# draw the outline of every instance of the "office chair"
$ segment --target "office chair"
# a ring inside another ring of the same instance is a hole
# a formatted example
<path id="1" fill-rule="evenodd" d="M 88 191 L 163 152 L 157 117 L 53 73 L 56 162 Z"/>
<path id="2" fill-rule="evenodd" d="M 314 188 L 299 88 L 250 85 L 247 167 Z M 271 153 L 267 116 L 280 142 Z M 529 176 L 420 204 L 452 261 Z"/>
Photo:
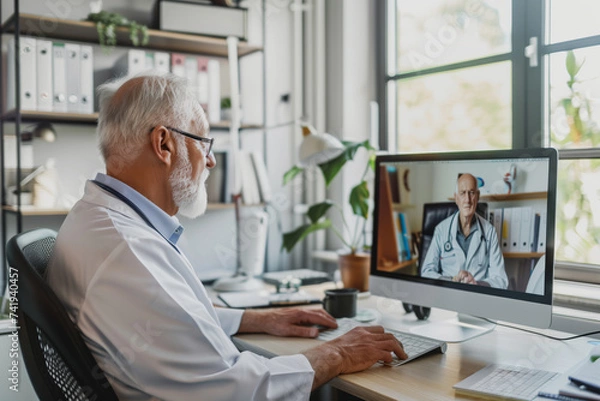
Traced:
<path id="1" fill-rule="evenodd" d="M 57 232 L 49 229 L 39 228 L 19 234 L 10 239 L 7 245 L 7 258 L 10 266 L 18 271 L 18 335 L 26 368 L 37 396 L 42 400 L 119 400 L 84 342 L 78 329 L 70 319 L 63 305 L 45 281 L 45 270 L 52 254 Z"/>

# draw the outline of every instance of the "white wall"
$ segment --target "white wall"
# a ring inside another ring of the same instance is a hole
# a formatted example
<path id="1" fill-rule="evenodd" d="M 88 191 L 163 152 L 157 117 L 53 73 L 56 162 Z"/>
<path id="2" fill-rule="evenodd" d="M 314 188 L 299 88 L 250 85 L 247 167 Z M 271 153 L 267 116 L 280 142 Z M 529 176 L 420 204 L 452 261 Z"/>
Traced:
<path id="1" fill-rule="evenodd" d="M 345 140 L 360 141 L 370 138 L 370 102 L 376 100 L 375 40 L 375 10 L 376 2 L 365 0 L 344 1 L 340 0 L 328 0 L 327 8 L 327 132 Z M 347 200 L 351 188 L 359 183 L 357 178 L 362 175 L 366 161 L 366 153 L 362 150 L 357 153 L 356 160 L 342 171 L 341 176 L 331 184 L 328 196 L 343 206 L 345 215 L 352 216 Z M 327 249 L 336 249 L 341 247 L 340 241 L 329 232 Z M 332 216 L 335 225 L 341 227 L 340 220 Z M 349 226 L 354 227 L 353 218 L 348 219 Z"/>

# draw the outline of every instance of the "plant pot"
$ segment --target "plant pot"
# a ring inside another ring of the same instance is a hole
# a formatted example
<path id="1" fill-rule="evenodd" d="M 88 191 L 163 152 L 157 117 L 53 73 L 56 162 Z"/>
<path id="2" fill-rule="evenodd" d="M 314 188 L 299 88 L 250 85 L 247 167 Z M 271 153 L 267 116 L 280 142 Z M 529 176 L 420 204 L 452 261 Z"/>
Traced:
<path id="1" fill-rule="evenodd" d="M 369 290 L 370 258 L 371 255 L 366 253 L 356 253 L 354 254 L 340 254 L 338 257 L 338 263 L 343 284 L 345 288 L 356 288 L 361 292 L 365 292 Z"/>

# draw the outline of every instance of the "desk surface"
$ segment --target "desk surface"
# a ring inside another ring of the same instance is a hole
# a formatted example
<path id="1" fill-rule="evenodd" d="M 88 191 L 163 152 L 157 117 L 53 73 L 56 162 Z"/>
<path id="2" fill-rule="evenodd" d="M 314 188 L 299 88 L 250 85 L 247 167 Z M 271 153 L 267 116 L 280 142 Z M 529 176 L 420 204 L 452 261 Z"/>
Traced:
<path id="1" fill-rule="evenodd" d="M 333 387 L 367 400 L 440 400 L 457 399 L 472 400 L 473 398 L 455 393 L 452 386 L 467 377 L 491 363 L 500 363 L 525 366 L 563 373 L 583 359 L 592 347 L 585 338 L 563 342 L 552 340 L 515 329 L 498 326 L 490 332 L 462 343 L 449 343 L 446 354 L 431 354 L 397 367 L 374 366 L 363 372 L 339 376 L 330 382 Z M 240 349 L 249 350 L 269 357 L 293 354 L 317 345 L 321 342 L 315 339 L 285 338 L 259 334 L 245 334 L 234 337 L 234 341 Z M 358 308 L 368 308 L 382 314 L 379 323 L 387 327 L 404 330 L 426 323 L 417 321 L 413 314 L 405 314 L 401 302 L 374 296 L 359 300 Z M 437 320 L 452 318 L 454 314 L 440 310 L 433 310 L 430 319 Z M 324 286 L 312 286 L 316 292 L 323 290 Z M 568 336 L 563 333 L 551 332 L 560 336 Z"/>

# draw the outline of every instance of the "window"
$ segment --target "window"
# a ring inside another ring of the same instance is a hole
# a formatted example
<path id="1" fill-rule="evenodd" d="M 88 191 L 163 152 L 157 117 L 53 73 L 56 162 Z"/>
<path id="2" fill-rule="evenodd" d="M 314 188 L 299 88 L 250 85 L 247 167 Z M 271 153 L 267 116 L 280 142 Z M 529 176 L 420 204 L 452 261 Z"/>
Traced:
<path id="1" fill-rule="evenodd" d="M 600 3 L 595 0 L 432 0 L 425 2 L 406 0 L 389 0 L 381 12 L 388 20 L 380 34 L 386 45 L 379 58 L 386 71 L 381 83 L 381 102 L 386 105 L 383 143 L 391 150 L 405 152 L 518 148 L 552 146 L 559 150 L 556 253 L 558 278 L 600 283 L 600 216 L 600 25 L 597 20 L 600 10 Z"/>

